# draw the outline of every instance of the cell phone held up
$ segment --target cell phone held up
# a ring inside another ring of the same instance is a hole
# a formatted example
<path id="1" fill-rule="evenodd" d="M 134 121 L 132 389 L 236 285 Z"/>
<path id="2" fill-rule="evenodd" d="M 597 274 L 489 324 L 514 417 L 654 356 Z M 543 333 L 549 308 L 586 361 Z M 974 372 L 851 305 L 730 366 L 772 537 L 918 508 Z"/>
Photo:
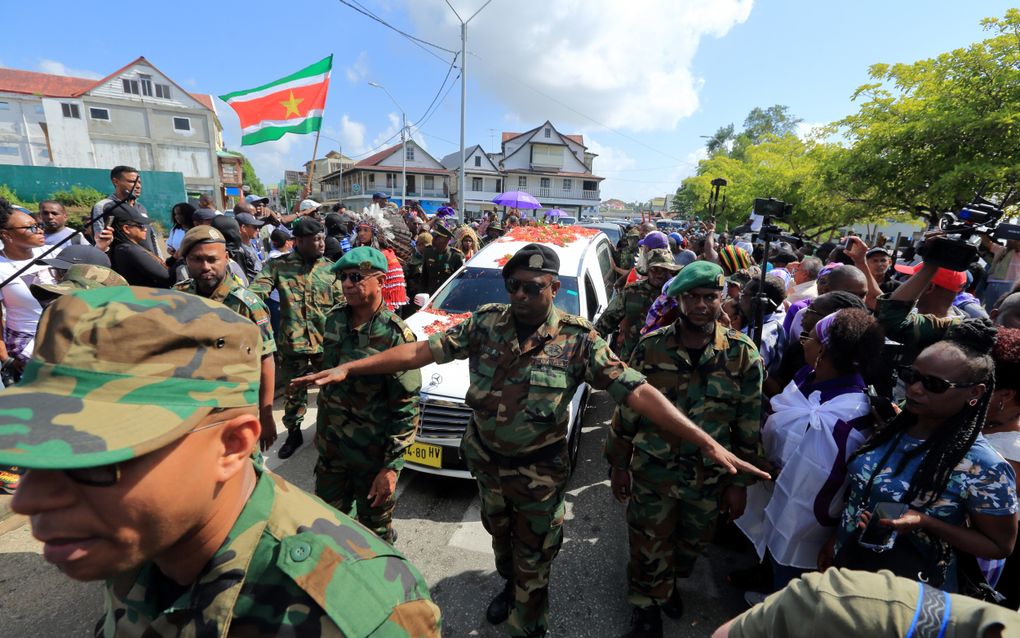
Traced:
<path id="1" fill-rule="evenodd" d="M 895 529 L 882 525 L 879 521 L 883 519 L 895 520 L 901 517 L 908 511 L 908 505 L 894 502 L 880 502 L 875 506 L 867 526 L 858 539 L 858 543 L 866 548 L 879 553 L 890 550 L 894 545 L 897 533 Z"/>

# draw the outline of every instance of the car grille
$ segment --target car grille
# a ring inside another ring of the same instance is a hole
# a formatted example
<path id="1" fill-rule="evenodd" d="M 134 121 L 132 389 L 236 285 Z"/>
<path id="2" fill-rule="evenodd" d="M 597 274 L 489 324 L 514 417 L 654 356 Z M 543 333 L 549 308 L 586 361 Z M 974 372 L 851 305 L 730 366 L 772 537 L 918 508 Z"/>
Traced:
<path id="1" fill-rule="evenodd" d="M 457 439 L 462 437 L 472 415 L 472 410 L 462 403 L 442 401 L 423 398 L 421 402 L 421 420 L 419 436 L 431 438 L 446 438 Z"/>

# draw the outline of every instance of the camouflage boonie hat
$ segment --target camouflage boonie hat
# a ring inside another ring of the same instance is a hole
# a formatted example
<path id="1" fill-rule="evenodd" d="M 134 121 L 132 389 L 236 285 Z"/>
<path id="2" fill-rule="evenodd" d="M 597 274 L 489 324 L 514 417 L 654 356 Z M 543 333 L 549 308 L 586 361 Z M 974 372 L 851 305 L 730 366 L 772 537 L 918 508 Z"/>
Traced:
<path id="1" fill-rule="evenodd" d="M 678 271 L 683 267 L 676 263 L 672 254 L 668 249 L 654 249 L 649 251 L 646 257 L 646 264 L 648 268 L 657 267 L 672 271 Z"/>
<path id="2" fill-rule="evenodd" d="M 120 275 L 109 268 L 87 264 L 76 264 L 68 268 L 59 283 L 46 284 L 34 283 L 30 286 L 31 293 L 38 301 L 46 301 L 80 290 L 87 290 L 111 286 L 129 286 L 128 282 Z"/>
<path id="3" fill-rule="evenodd" d="M 0 392 L 0 464 L 37 469 L 73 469 L 116 463 L 144 455 L 184 436 L 214 409 L 256 406 L 259 391 L 261 339 L 257 325 L 218 302 L 182 292 L 138 287 L 118 286 L 73 292 L 56 299 L 41 317 L 34 352 L 19 384 Z"/>

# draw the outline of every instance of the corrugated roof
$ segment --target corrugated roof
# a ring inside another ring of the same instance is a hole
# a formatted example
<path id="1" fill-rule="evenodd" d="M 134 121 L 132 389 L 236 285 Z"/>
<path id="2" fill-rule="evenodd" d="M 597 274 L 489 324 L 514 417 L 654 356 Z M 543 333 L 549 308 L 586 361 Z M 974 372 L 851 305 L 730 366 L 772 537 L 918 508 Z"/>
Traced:
<path id="1" fill-rule="evenodd" d="M 525 134 L 526 133 L 508 132 L 502 132 L 502 141 L 503 143 Z M 571 135 L 563 134 L 562 136 L 571 140 L 584 147 L 583 136 L 575 134 Z M 529 134 L 532 131 L 528 131 Z"/>
<path id="2" fill-rule="evenodd" d="M 372 155 L 356 163 L 354 167 L 361 167 L 374 166 L 391 154 L 395 152 L 402 144 L 396 144 Z"/>

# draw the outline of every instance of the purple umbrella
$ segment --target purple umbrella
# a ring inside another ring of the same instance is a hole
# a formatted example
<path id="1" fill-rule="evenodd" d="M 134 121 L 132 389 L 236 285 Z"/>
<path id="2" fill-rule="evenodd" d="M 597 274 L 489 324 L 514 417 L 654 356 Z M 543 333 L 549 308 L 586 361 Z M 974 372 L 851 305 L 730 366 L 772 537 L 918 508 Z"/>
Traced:
<path id="1" fill-rule="evenodd" d="M 509 191 L 500 194 L 491 201 L 495 204 L 519 209 L 537 209 L 541 207 L 540 203 L 529 193 L 522 191 Z"/>
<path id="2" fill-rule="evenodd" d="M 566 213 L 560 209 L 553 208 L 547 211 L 543 214 L 547 217 L 562 217 L 566 216 Z"/>

